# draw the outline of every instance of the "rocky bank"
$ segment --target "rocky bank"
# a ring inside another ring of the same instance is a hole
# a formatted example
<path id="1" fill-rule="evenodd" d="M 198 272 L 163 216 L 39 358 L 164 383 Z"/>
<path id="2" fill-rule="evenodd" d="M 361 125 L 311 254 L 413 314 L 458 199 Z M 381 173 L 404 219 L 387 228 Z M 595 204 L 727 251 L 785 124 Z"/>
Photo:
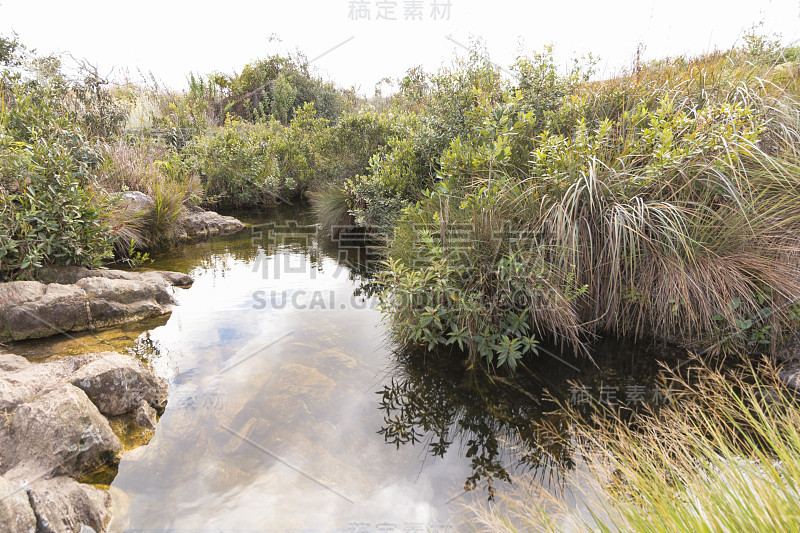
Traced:
<path id="1" fill-rule="evenodd" d="M 43 268 L 38 275 L 40 281 L 14 281 L 0 284 L 0 342 L 40 338 L 57 334 L 89 330 L 135 321 L 168 313 L 176 303 L 170 291 L 170 286 L 187 287 L 194 281 L 190 276 L 174 272 L 154 271 L 132 272 L 113 270 L 92 270 L 81 267 Z"/>
<path id="2" fill-rule="evenodd" d="M 12 533 L 100 533 L 106 531 L 110 518 L 111 497 L 103 487 L 82 482 L 105 470 L 114 469 L 125 445 L 111 427 L 123 427 L 148 434 L 155 428 L 157 410 L 162 408 L 167 396 L 167 383 L 154 375 L 137 359 L 113 351 L 52 359 L 38 365 L 12 353 L 0 353 L 0 531 Z"/>
<path id="3" fill-rule="evenodd" d="M 226 216 L 194 206 L 188 208 L 178 221 L 177 228 L 172 240 L 180 243 L 206 239 L 212 237 L 237 233 L 245 227 L 243 223 L 234 217 Z M 123 194 L 123 203 L 131 216 L 142 215 L 150 209 L 154 202 L 148 195 L 138 191 L 128 191 Z"/>

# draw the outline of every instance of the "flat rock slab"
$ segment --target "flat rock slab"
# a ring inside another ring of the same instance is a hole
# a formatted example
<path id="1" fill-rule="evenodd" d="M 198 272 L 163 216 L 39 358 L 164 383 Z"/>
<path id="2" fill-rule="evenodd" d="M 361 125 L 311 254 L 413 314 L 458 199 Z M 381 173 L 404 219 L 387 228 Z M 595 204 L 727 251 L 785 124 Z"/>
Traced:
<path id="1" fill-rule="evenodd" d="M 44 268 L 39 274 L 42 281 L 14 281 L 0 284 L 0 342 L 40 338 L 62 333 L 81 331 L 136 321 L 169 313 L 176 302 L 167 287 L 192 285 L 193 279 L 185 274 L 159 271 L 129 272 L 114 270 L 91 270 L 81 267 Z"/>
<path id="2" fill-rule="evenodd" d="M 194 281 L 192 277 L 182 273 L 167 271 L 140 271 L 134 272 L 118 270 L 90 269 L 85 267 L 71 266 L 69 267 L 46 267 L 39 270 L 37 274 L 39 280 L 46 283 L 75 284 L 81 279 L 95 277 L 107 279 L 117 279 L 135 281 L 147 281 L 166 285 L 183 287 L 191 285 Z"/>
<path id="3" fill-rule="evenodd" d="M 79 331 L 90 329 L 90 317 L 88 312 L 85 292 L 81 288 L 74 285 L 46 284 L 34 281 L 17 281 L 0 284 L 0 342 L 45 337 L 61 332 Z"/>
<path id="4" fill-rule="evenodd" d="M 187 241 L 204 239 L 217 236 L 233 234 L 240 231 L 245 227 L 243 223 L 237 219 L 233 217 L 221 215 L 215 212 L 204 210 L 200 208 L 191 208 L 180 220 L 180 227 L 176 234 L 176 238 L 180 241 Z"/>

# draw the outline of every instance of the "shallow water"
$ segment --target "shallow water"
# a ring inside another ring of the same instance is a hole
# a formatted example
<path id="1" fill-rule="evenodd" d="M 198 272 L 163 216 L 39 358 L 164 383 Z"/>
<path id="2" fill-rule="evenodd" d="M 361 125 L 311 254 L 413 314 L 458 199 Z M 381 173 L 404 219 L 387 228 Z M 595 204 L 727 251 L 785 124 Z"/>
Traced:
<path id="1" fill-rule="evenodd" d="M 657 363 L 647 353 L 613 344 L 599 346 L 594 358 L 602 369 L 549 350 L 529 362 L 517 380 L 489 379 L 471 374 L 451 358 L 397 352 L 374 301 L 365 289 L 363 251 L 320 237 L 303 212 L 283 212 L 269 218 L 241 217 L 252 226 L 238 235 L 186 246 L 157 257 L 149 268 L 182 271 L 196 277 L 191 289 L 174 289 L 180 304 L 169 317 L 66 339 L 21 343 L 13 349 L 29 357 L 111 349 L 134 352 L 170 383 L 168 404 L 150 444 L 124 454 L 111 488 L 114 501 L 112 531 L 444 531 L 456 524 L 463 504 L 501 489 L 508 474 L 530 470 L 541 483 L 557 489 L 565 473 L 576 469 L 576 459 L 532 423 L 546 421 L 562 433 L 570 430 L 549 395 L 565 403 L 587 402 L 587 395 L 606 403 L 662 402 L 665 394 L 656 385 Z M 675 364 L 675 354 L 660 354 Z M 543 449 L 559 459 L 548 459 Z"/>

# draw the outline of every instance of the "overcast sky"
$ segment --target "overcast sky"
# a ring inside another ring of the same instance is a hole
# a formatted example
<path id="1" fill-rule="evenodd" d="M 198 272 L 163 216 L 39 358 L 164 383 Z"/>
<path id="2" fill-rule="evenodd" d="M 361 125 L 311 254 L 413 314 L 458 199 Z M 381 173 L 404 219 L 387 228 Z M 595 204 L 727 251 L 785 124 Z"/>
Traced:
<path id="1" fill-rule="evenodd" d="M 521 50 L 540 49 L 544 44 L 553 44 L 560 63 L 575 55 L 590 52 L 600 59 L 600 73 L 612 74 L 632 64 L 638 42 L 644 44 L 646 60 L 731 46 L 752 24 L 763 21 L 762 31 L 782 34 L 785 42 L 796 42 L 800 35 L 800 0 L 727 1 L 685 0 L 594 1 L 424 0 L 386 0 L 224 1 L 142 0 L 123 2 L 89 0 L 0 0 L 0 34 L 18 33 L 22 42 L 42 53 L 69 52 L 101 66 L 106 73 L 116 66 L 115 76 L 127 70 L 136 78 L 138 70 L 152 73 L 171 88 L 184 89 L 188 72 L 235 72 L 251 60 L 278 52 L 302 50 L 320 74 L 344 87 L 356 86 L 363 93 L 372 94 L 376 82 L 384 77 L 399 77 L 411 66 L 422 65 L 431 70 L 448 61 L 476 36 L 483 39 L 494 61 L 507 66 Z"/>

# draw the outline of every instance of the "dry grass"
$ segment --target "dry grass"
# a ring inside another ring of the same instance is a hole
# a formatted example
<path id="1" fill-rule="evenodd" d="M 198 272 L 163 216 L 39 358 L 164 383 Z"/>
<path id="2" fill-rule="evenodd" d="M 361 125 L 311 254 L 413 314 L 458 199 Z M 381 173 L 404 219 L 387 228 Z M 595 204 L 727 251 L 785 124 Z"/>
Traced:
<path id="1" fill-rule="evenodd" d="M 585 457 L 587 467 L 572 476 L 568 497 L 558 497 L 521 477 L 514 488 L 500 497 L 500 504 L 470 505 L 467 521 L 480 531 L 693 532 L 800 531 L 800 409 L 791 394 L 778 382 L 776 369 L 769 367 L 758 372 L 750 366 L 735 372 L 722 373 L 703 366 L 692 382 L 673 376 L 678 393 L 671 406 L 658 413 L 641 413 L 623 422 L 618 413 L 602 413 L 600 428 L 572 412 L 573 430 L 570 442 L 576 456 Z"/>
<path id="2" fill-rule="evenodd" d="M 130 249 L 130 243 L 141 250 L 172 241 L 187 206 L 197 203 L 203 196 L 203 187 L 197 174 L 186 174 L 174 169 L 174 164 L 168 161 L 166 148 L 150 144 L 139 144 L 133 145 L 118 141 L 109 148 L 100 181 L 105 189 L 113 192 L 125 190 L 139 191 L 149 196 L 152 201 L 150 207 L 140 212 L 121 206 L 110 215 L 111 224 L 117 237 L 116 250 L 118 255 L 124 256 Z"/>
<path id="3" fill-rule="evenodd" d="M 109 146 L 106 155 L 106 163 L 103 167 L 98 181 L 106 190 L 113 191 L 129 190 L 140 191 L 150 196 L 153 192 L 154 184 L 164 181 L 163 173 L 156 163 L 166 157 L 167 151 L 165 147 L 146 143 L 132 144 L 119 140 Z"/>
<path id="4" fill-rule="evenodd" d="M 786 308 L 800 297 L 800 104 L 795 93 L 775 82 L 774 68 L 758 67 L 721 53 L 687 63 L 652 67 L 630 77 L 585 86 L 562 111 L 552 130 L 536 139 L 529 178 L 521 180 L 478 177 L 468 190 L 499 186 L 499 201 L 491 208 L 499 219 L 510 219 L 542 249 L 553 272 L 573 273 L 588 292 L 564 317 L 564 323 L 574 324 L 576 315 L 593 330 L 634 338 L 649 336 L 705 346 L 718 351 L 746 346 L 760 330 L 773 345 L 792 324 Z"/>

